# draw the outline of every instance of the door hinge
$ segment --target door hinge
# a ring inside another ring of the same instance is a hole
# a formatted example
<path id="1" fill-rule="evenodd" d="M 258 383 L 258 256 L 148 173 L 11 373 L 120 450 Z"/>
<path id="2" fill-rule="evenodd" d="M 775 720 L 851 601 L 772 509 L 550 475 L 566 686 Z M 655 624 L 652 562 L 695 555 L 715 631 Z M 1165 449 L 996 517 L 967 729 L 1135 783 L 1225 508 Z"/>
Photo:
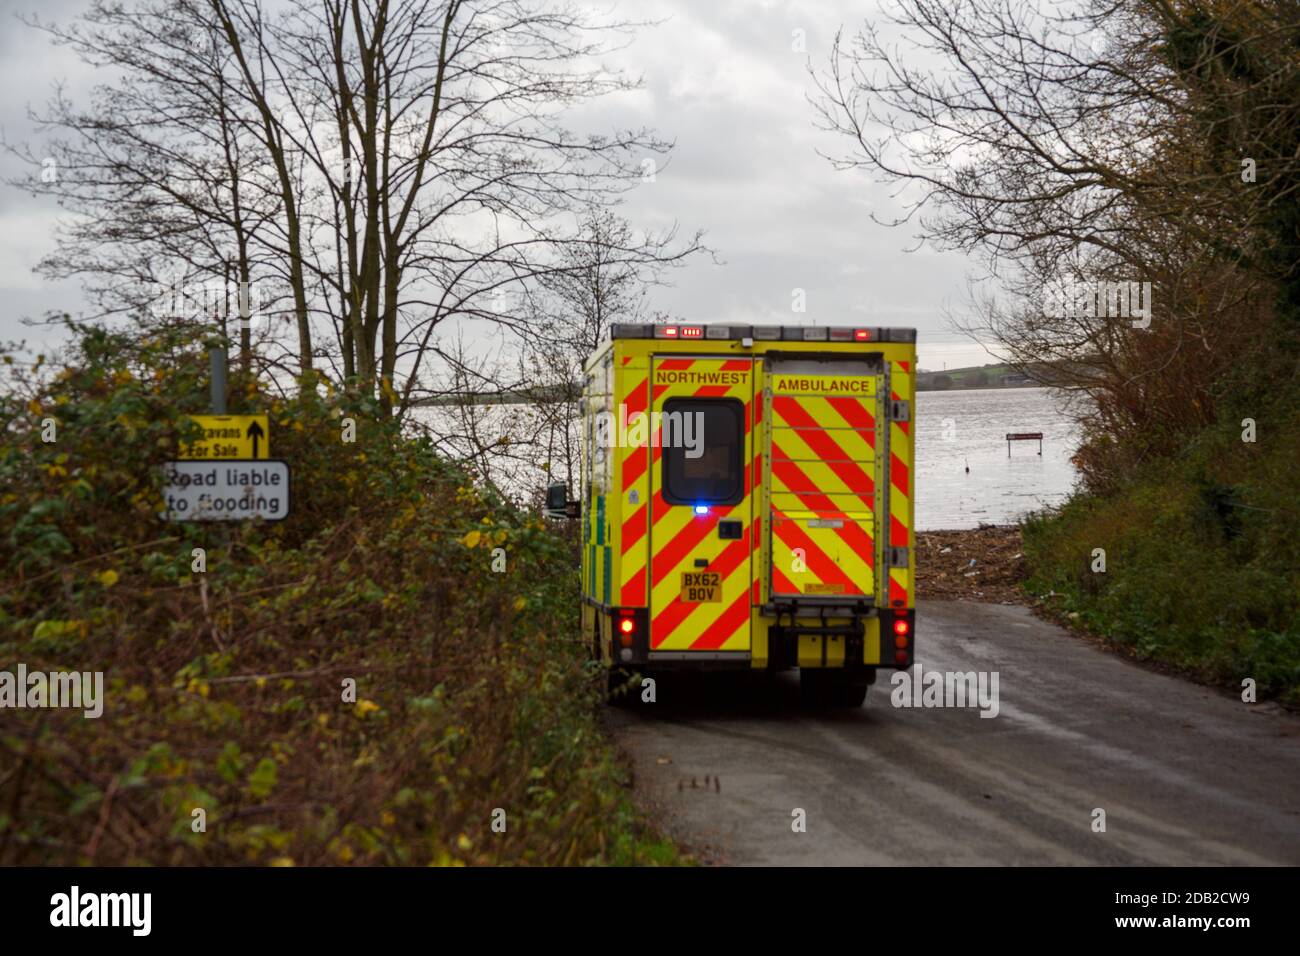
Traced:
<path id="1" fill-rule="evenodd" d="M 910 402 L 906 400 L 892 400 L 890 404 L 890 416 L 892 420 L 900 422 L 910 422 Z"/>
<path id="2" fill-rule="evenodd" d="M 889 567 L 895 567 L 904 568 L 909 566 L 909 547 L 889 547 Z"/>

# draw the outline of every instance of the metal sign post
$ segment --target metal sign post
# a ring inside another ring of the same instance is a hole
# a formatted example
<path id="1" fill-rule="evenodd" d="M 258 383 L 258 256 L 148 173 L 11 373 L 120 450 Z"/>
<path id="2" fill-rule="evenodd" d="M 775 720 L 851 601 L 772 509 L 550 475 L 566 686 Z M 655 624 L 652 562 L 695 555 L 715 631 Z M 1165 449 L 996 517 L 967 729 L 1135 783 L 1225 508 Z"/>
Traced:
<path id="1" fill-rule="evenodd" d="M 224 345 L 213 344 L 209 349 L 210 375 L 210 390 L 211 412 L 216 415 L 225 415 L 227 407 L 226 402 L 228 370 L 228 360 L 227 351 Z"/>
<path id="2" fill-rule="evenodd" d="M 1034 433 L 1007 433 L 1005 437 L 1008 447 L 1008 457 L 1011 457 L 1011 442 L 1019 440 L 1037 440 L 1039 443 L 1038 455 L 1042 456 L 1042 444 L 1044 435 L 1041 431 Z"/>

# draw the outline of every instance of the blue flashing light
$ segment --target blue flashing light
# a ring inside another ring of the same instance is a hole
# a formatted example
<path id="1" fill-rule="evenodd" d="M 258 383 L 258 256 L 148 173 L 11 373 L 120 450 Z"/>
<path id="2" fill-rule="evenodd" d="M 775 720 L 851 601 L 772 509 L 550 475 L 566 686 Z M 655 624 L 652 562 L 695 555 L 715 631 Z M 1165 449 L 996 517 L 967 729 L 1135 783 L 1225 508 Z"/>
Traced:
<path id="1" fill-rule="evenodd" d="M 694 508 L 694 513 L 697 515 L 705 515 L 709 513 L 709 507 L 706 505 L 695 505 Z"/>

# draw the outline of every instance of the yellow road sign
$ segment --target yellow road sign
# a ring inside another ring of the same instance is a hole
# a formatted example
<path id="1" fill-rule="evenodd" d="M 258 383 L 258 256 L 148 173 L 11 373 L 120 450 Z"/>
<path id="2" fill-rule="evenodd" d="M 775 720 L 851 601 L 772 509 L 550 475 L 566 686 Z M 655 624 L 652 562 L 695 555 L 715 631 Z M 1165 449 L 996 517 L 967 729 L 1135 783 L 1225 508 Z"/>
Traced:
<path id="1" fill-rule="evenodd" d="M 267 459 L 269 455 L 269 424 L 267 415 L 190 415 L 191 419 L 203 429 L 204 437 L 190 445 L 182 445 L 179 458 L 212 460 L 231 459 Z"/>

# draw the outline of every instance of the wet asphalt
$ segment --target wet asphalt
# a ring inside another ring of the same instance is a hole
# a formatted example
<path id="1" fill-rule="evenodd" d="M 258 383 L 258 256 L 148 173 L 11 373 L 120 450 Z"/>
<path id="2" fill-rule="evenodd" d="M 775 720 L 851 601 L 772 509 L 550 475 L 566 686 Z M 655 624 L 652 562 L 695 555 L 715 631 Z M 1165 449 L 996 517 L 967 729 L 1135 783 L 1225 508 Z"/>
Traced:
<path id="1" fill-rule="evenodd" d="M 817 713 L 800 708 L 797 675 L 661 675 L 653 704 L 638 702 L 610 709 L 611 732 L 633 762 L 636 797 L 669 832 L 705 861 L 737 865 L 1300 865 L 1300 718 L 1271 704 L 1246 704 L 1238 696 L 1140 666 L 1039 619 L 1023 607 L 943 601 L 922 602 L 917 614 L 917 662 L 924 671 L 998 673 L 998 715 L 981 718 L 979 707 L 894 707 L 889 671 L 882 671 L 861 710 Z"/>

